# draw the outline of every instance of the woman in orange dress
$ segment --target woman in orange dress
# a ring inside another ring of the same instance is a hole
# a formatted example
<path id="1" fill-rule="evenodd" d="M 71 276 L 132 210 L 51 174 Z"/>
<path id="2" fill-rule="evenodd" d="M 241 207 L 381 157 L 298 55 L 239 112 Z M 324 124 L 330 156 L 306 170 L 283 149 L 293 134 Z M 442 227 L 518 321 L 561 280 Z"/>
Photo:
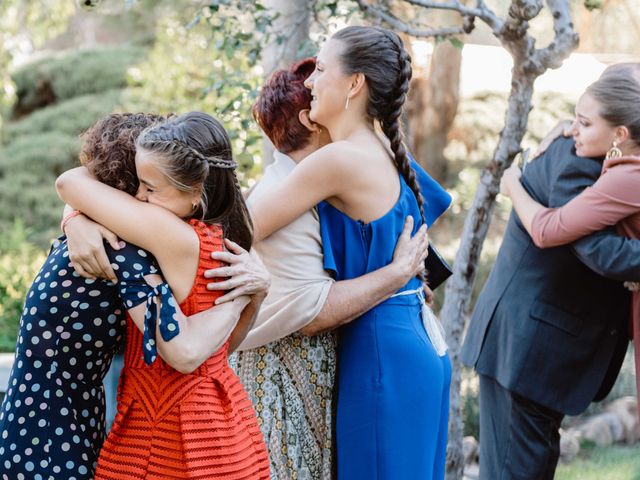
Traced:
<path id="1" fill-rule="evenodd" d="M 229 138 L 220 123 L 206 114 L 191 112 L 142 133 L 137 143 L 136 168 L 140 183 L 136 199 L 97 182 L 83 167 L 65 172 L 56 183 L 59 194 L 64 201 L 106 227 L 125 240 L 149 251 L 155 256 L 168 285 L 155 274 L 143 277 L 154 290 L 155 298 L 134 308 L 146 309 L 143 335 L 128 319 L 125 361 L 118 396 L 118 414 L 101 451 L 95 477 L 99 479 L 265 479 L 269 478 L 269 462 L 255 414 L 241 384 L 227 363 L 227 356 L 243 339 L 265 294 L 264 289 L 255 292 L 235 328 L 223 346 L 201 363 L 201 351 L 193 352 L 193 361 L 178 371 L 156 356 L 157 351 L 179 333 L 180 327 L 174 316 L 175 304 L 170 297 L 169 285 L 183 312 L 188 315 L 210 308 L 221 294 L 206 289 L 205 270 L 220 265 L 224 247 L 246 256 L 252 240 L 252 227 L 235 175 Z M 223 241 L 223 234 L 232 241 Z"/>

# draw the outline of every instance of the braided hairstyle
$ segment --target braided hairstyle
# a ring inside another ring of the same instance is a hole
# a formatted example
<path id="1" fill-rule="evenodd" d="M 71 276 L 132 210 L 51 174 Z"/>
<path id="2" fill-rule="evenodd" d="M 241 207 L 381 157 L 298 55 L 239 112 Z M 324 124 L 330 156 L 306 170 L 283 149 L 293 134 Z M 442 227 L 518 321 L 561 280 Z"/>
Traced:
<path id="1" fill-rule="evenodd" d="M 197 218 L 206 223 L 217 223 L 222 226 L 226 237 L 237 243 L 246 249 L 250 249 L 253 238 L 253 226 L 235 171 L 236 164 L 233 160 L 230 140 L 222 124 L 209 115 L 201 112 L 190 112 L 147 130 L 138 137 L 136 147 L 159 155 L 161 161 L 159 165 L 168 180 L 180 191 L 191 192 L 202 187 L 200 203 L 193 213 L 193 218 Z"/>
<path id="2" fill-rule="evenodd" d="M 411 167 L 403 141 L 401 126 L 402 109 L 405 102 L 412 74 L 411 59 L 398 35 L 391 31 L 380 27 L 351 26 L 340 30 L 331 38 L 341 41 L 344 45 L 340 60 L 344 73 L 349 74 L 362 73 L 365 77 L 368 88 L 367 114 L 371 119 L 378 120 L 383 132 L 390 142 L 390 146 L 393 153 L 395 166 L 416 197 L 423 223 L 425 222 L 422 197 L 415 173 Z"/>

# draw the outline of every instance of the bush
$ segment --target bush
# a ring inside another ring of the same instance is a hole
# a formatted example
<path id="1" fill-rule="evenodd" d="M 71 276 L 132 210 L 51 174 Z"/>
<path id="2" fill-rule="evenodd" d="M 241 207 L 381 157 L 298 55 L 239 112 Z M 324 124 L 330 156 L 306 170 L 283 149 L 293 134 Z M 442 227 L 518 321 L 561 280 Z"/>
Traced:
<path id="1" fill-rule="evenodd" d="M 78 137 L 66 135 L 55 132 L 40 133 L 36 132 L 30 135 L 21 137 L 4 148 L 0 148 L 0 178 L 5 178 L 10 175 L 27 171 L 35 175 L 40 179 L 49 178 L 53 175 L 57 175 L 78 163 L 77 159 L 80 143 Z"/>
<path id="2" fill-rule="evenodd" d="M 16 221 L 9 230 L 3 228 L 0 232 L 0 351 L 10 352 L 14 351 L 21 313 L 23 308 L 25 296 L 33 280 L 40 268 L 46 255 L 44 251 L 27 241 L 29 232 L 21 221 Z"/>
<path id="3" fill-rule="evenodd" d="M 77 138 L 51 132 L 39 135 L 32 135 L 21 137 L 6 148 L 0 150 L 0 214 L 0 231 L 8 231 L 16 219 L 20 219 L 29 229 L 31 240 L 44 247 L 57 232 L 62 210 L 62 204 L 55 191 L 54 184 L 56 177 L 64 171 L 76 165 L 79 147 L 79 142 Z"/>
<path id="4" fill-rule="evenodd" d="M 120 47 L 106 47 L 65 52 L 28 64 L 13 73 L 12 77 L 15 82 L 17 101 L 13 112 L 19 116 L 54 102 L 61 101 L 82 95 L 102 92 L 127 87 L 127 71 L 129 67 L 144 58 L 147 49 L 139 47 L 122 46 Z"/>
<path id="5" fill-rule="evenodd" d="M 19 137 L 44 132 L 54 132 L 68 136 L 76 136 L 89 127 L 99 118 L 113 111 L 120 101 L 121 90 L 110 90 L 104 93 L 83 95 L 44 108 L 36 111 L 19 121 L 11 123 L 6 126 L 4 135 L 6 143 L 11 143 Z"/>

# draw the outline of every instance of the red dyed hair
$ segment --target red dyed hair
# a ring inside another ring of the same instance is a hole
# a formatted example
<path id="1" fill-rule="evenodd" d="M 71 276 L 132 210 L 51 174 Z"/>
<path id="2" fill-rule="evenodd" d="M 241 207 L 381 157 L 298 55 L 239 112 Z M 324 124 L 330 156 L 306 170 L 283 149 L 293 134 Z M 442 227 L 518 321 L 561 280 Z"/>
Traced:
<path id="1" fill-rule="evenodd" d="M 304 86 L 304 82 L 315 68 L 315 58 L 307 58 L 296 63 L 289 68 L 276 71 L 262 88 L 259 97 L 252 109 L 253 116 L 261 128 L 280 152 L 287 153 L 303 148 L 308 142 L 310 135 L 309 130 L 299 121 L 298 114 L 301 110 L 310 108 L 311 92 Z"/>

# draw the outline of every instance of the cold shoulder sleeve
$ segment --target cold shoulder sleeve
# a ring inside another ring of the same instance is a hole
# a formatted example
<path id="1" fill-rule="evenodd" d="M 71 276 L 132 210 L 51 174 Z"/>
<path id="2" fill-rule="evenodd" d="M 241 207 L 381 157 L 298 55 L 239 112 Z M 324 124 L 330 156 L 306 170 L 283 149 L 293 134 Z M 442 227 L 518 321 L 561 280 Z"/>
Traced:
<path id="1" fill-rule="evenodd" d="M 556 208 L 544 208 L 535 215 L 532 224 L 532 238 L 537 247 L 544 248 L 566 244 L 617 223 L 628 216 L 640 211 L 640 158 L 627 158 L 614 160 L 605 165 L 603 173 L 597 181 L 562 207 Z"/>
<path id="2" fill-rule="evenodd" d="M 409 153 L 408 153 L 412 169 L 415 171 L 416 176 L 424 202 L 423 208 L 427 225 L 431 227 L 435 221 L 450 207 L 452 200 L 451 195 L 431 177 L 427 173 L 413 158 Z"/>
<path id="3" fill-rule="evenodd" d="M 148 252 L 130 244 L 126 244 L 119 250 L 107 249 L 111 264 L 118 279 L 119 296 L 128 311 L 146 301 L 146 311 L 144 321 L 143 344 L 144 359 L 147 364 L 153 363 L 157 357 L 156 332 L 158 325 L 163 340 L 167 342 L 179 334 L 179 325 L 177 319 L 176 303 L 169 285 L 164 281 L 158 285 L 153 286 L 148 283 L 144 276 L 162 273 L 157 268 L 155 258 Z M 158 313 L 156 298 L 160 306 Z"/>

